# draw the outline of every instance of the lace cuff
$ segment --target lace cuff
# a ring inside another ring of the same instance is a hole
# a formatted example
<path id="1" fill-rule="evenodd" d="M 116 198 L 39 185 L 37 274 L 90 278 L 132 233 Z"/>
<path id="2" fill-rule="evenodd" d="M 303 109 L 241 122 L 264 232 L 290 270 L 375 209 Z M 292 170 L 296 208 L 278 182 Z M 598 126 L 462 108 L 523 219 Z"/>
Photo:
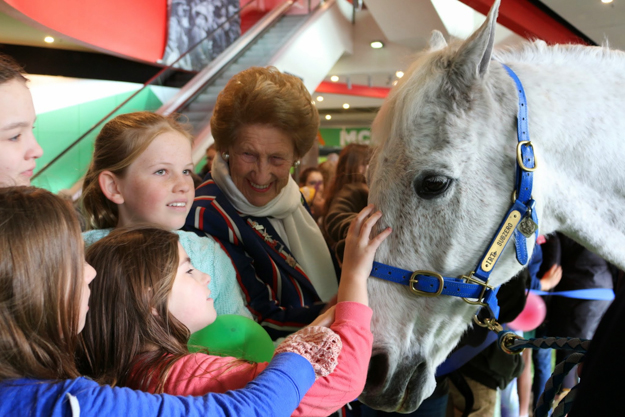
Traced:
<path id="1" fill-rule="evenodd" d="M 275 350 L 275 354 L 286 352 L 296 353 L 307 359 L 312 365 L 317 378 L 326 376 L 333 372 L 338 363 L 338 357 L 342 348 L 342 343 L 339 335 L 327 327 L 315 326 L 310 326 L 302 329 L 295 333 L 288 336 Z"/>

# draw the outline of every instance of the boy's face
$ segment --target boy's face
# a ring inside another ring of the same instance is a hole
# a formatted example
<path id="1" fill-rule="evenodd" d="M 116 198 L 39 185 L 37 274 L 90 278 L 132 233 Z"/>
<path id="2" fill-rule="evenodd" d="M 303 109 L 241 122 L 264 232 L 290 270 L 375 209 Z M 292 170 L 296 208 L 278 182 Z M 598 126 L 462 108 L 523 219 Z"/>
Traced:
<path id="1" fill-rule="evenodd" d="M 44 154 L 33 134 L 34 123 L 36 117 L 30 91 L 23 80 L 15 79 L 10 81 L 0 84 L 0 183 L 7 185 L 30 185 L 30 180 L 36 165 L 35 160 Z"/>

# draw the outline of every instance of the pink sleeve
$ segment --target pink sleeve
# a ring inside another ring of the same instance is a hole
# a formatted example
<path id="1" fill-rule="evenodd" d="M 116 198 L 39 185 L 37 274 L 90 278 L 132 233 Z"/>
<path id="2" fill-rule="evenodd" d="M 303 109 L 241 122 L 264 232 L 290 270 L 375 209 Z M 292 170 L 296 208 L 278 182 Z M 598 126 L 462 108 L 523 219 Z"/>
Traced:
<path id="1" fill-rule="evenodd" d="M 178 360 L 171 369 L 163 391 L 168 394 L 185 396 L 189 395 L 200 396 L 210 392 L 217 393 L 223 393 L 229 390 L 241 389 L 267 367 L 268 363 L 251 363 L 231 357 L 221 357 L 199 353 L 195 353 Z"/>
<path id="2" fill-rule="evenodd" d="M 338 365 L 330 375 L 317 379 L 311 389 L 307 392 L 292 416 L 327 416 L 340 408 L 347 403 L 356 399 L 364 388 L 367 372 L 372 350 L 373 336 L 370 329 L 372 310 L 368 307 L 362 304 L 354 302 L 342 302 L 337 304 L 335 314 L 335 320 L 330 328 L 341 337 L 342 347 L 338 360 Z"/>

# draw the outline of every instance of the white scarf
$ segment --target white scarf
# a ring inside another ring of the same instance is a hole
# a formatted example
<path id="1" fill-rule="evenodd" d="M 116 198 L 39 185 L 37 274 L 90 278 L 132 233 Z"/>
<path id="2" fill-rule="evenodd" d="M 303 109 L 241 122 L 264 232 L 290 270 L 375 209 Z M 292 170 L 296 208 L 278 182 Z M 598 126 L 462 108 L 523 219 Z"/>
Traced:
<path id="1" fill-rule="evenodd" d="M 227 162 L 222 158 L 221 154 L 217 154 L 213 162 L 211 173 L 215 182 L 235 209 L 246 216 L 267 217 L 309 278 L 312 284 L 322 301 L 327 302 L 337 293 L 338 288 L 337 279 L 331 256 L 326 243 L 317 225 L 312 217 L 301 203 L 301 194 L 295 181 L 290 176 L 288 182 L 274 199 L 265 205 L 260 207 L 250 204 L 232 180 Z"/>

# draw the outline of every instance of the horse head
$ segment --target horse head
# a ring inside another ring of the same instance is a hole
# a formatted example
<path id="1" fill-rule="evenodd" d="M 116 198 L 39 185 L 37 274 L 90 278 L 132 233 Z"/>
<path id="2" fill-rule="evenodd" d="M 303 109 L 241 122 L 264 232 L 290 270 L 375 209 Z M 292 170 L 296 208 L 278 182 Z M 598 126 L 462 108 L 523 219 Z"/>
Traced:
<path id="1" fill-rule="evenodd" d="M 431 270 L 453 277 L 469 274 L 474 270 L 510 205 L 514 186 L 516 133 L 517 95 L 514 83 L 499 64 L 491 61 L 495 23 L 499 4 L 497 0 L 484 23 L 466 42 L 448 45 L 440 32 L 433 32 L 429 50 L 420 55 L 383 104 L 373 124 L 372 135 L 377 147 L 368 170 L 370 201 L 383 211 L 380 229 L 391 225 L 393 232 L 376 253 L 376 261 L 409 270 Z M 359 399 L 380 410 L 410 412 L 432 393 L 435 386 L 435 370 L 457 344 L 478 308 L 456 297 L 427 297 L 416 295 L 405 286 L 370 277 L 368 287 L 373 317 L 374 347 L 365 389 Z M 498 285 L 511 278 L 521 267 L 508 249 L 501 257 L 491 277 L 491 284 Z"/>

